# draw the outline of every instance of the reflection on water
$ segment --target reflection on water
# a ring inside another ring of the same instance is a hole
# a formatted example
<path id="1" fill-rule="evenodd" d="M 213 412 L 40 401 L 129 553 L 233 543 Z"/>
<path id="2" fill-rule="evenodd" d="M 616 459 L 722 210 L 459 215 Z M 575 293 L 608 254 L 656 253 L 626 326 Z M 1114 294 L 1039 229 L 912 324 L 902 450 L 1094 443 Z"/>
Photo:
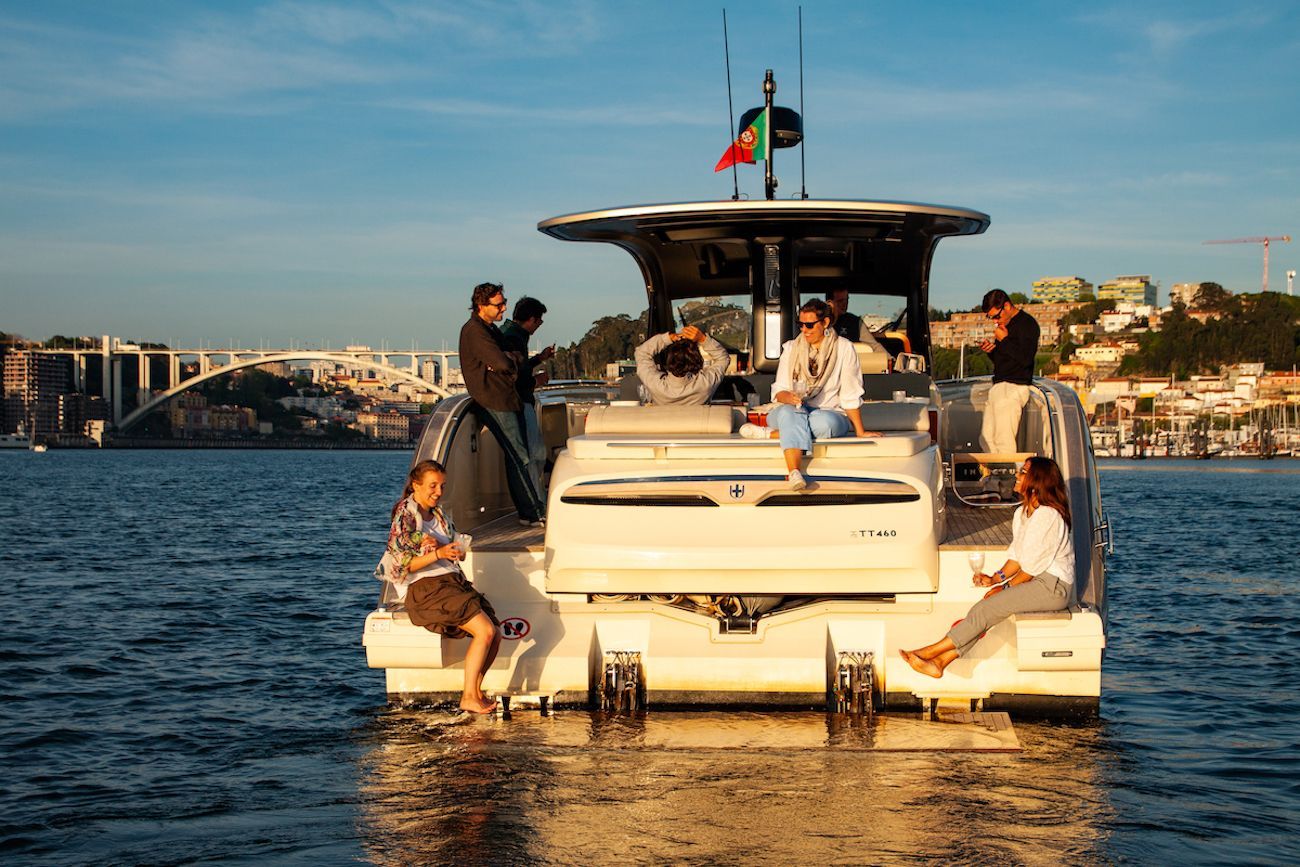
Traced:
<path id="1" fill-rule="evenodd" d="M 1023 753 L 878 751 L 873 728 L 944 725 L 890 717 L 868 724 L 823 714 L 665 713 L 630 718 L 575 711 L 515 714 L 512 719 L 465 719 L 429 710 L 395 710 L 379 718 L 365 736 L 370 746 L 361 762 L 362 831 L 370 858 L 380 865 L 456 861 L 472 863 L 587 863 L 606 860 L 664 863 L 856 863 L 923 859 L 977 863 L 1097 863 L 1110 809 L 1098 781 L 1099 727 L 1018 726 Z"/>

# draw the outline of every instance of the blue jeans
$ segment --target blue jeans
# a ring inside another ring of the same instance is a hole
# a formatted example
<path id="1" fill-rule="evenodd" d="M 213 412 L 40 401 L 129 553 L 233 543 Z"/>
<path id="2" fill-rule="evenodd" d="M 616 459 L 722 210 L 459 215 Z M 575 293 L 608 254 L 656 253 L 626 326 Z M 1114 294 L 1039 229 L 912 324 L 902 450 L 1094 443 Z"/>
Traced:
<path id="1" fill-rule="evenodd" d="M 536 405 L 524 402 L 523 411 L 529 458 L 529 473 L 535 492 L 542 493 L 541 477 L 545 469 L 547 455 L 540 428 Z"/>
<path id="2" fill-rule="evenodd" d="M 844 413 L 837 410 L 809 409 L 803 405 L 797 407 L 782 403 L 767 414 L 767 426 L 778 431 L 782 450 L 798 449 L 806 453 L 811 452 L 813 440 L 847 436 L 853 429 L 852 424 Z"/>
<path id="3" fill-rule="evenodd" d="M 545 515 L 545 504 L 536 490 L 531 479 L 529 451 L 522 412 L 498 411 L 480 407 L 485 422 L 497 438 L 504 454 L 507 482 L 511 498 L 521 518 L 531 521 L 542 519 Z"/>

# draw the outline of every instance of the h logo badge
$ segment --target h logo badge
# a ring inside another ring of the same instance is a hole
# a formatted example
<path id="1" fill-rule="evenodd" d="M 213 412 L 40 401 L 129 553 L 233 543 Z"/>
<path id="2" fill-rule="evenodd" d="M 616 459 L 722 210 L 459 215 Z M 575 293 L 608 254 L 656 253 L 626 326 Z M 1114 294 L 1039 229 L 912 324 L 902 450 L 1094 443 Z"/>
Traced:
<path id="1" fill-rule="evenodd" d="M 743 484 L 733 484 L 729 489 L 729 493 L 733 499 L 740 499 L 744 496 L 745 488 Z"/>

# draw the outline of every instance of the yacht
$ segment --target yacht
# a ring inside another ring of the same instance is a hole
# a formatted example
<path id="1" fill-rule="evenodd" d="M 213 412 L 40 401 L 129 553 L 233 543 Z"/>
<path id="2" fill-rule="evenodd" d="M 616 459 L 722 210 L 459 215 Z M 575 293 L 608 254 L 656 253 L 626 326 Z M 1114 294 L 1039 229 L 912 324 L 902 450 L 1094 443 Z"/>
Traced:
<path id="1" fill-rule="evenodd" d="M 25 427 L 20 423 L 14 433 L 8 433 L 0 434 L 0 449 L 31 449 L 33 446 L 31 438 L 26 432 Z"/>
<path id="2" fill-rule="evenodd" d="M 630 254 L 645 284 L 651 334 L 694 323 L 723 340 L 733 354 L 733 369 L 708 406 L 643 406 L 633 372 L 610 388 L 560 388 L 539 391 L 539 419 L 552 466 L 545 479 L 548 519 L 545 528 L 521 528 L 508 497 L 501 451 L 464 393 L 438 403 L 412 460 L 437 459 L 450 469 L 443 503 L 474 542 L 463 567 L 501 617 L 504 642 L 484 688 L 499 695 L 605 707 L 729 705 L 927 710 L 942 702 L 980 710 L 1029 710 L 1053 716 L 1097 711 L 1107 626 L 1105 558 L 1109 538 L 1085 412 L 1073 390 L 1049 379 L 1035 380 L 1014 454 L 987 454 L 978 445 L 989 379 L 932 380 L 928 311 L 929 270 L 940 239 L 963 243 L 989 227 L 989 215 L 965 208 L 887 201 L 735 199 L 596 210 L 543 220 L 538 230 L 560 241 L 613 244 Z M 778 442 L 741 438 L 737 429 L 767 402 L 783 342 L 795 338 L 798 306 L 832 287 L 845 287 L 885 349 L 859 344 L 865 392 L 863 423 L 882 437 L 818 440 L 804 470 L 812 483 L 801 492 L 790 491 Z M 1053 457 L 1066 474 L 1073 516 L 1077 599 L 1067 611 L 1020 615 L 1000 624 L 938 681 L 913 671 L 897 653 L 939 638 L 985 591 L 972 585 L 972 570 L 1000 567 L 1010 538 L 1015 467 L 1033 453 Z M 368 665 L 384 669 L 390 700 L 452 701 L 459 695 L 466 644 L 412 626 L 386 583 L 363 629 Z"/>
<path id="3" fill-rule="evenodd" d="M 919 708 L 927 716 L 942 703 L 972 712 L 1027 710 L 1052 716 L 1097 712 L 1107 625 L 1105 559 L 1110 543 L 1085 411 L 1072 390 L 1052 380 L 1035 380 L 1012 454 L 981 452 L 979 433 L 991 383 L 987 378 L 934 381 L 928 319 L 930 270 L 939 241 L 983 234 L 990 216 L 972 209 L 905 202 L 774 198 L 773 149 L 802 143 L 799 113 L 772 104 L 775 82 L 767 71 L 764 106 L 741 115 L 739 137 L 722 162 L 764 160 L 765 200 L 710 201 L 623 207 L 564 215 L 539 222 L 539 231 L 560 241 L 611 244 L 630 254 L 646 291 L 650 335 L 694 324 L 728 346 L 732 368 L 706 406 L 649 406 L 633 371 L 608 388 L 574 384 L 539 391 L 539 421 L 548 457 L 546 527 L 521 527 L 508 496 L 502 452 L 465 393 L 438 403 L 412 460 L 436 459 L 449 469 L 442 502 L 459 530 L 474 537 L 464 568 L 501 617 L 502 649 L 483 686 L 503 699 L 633 710 L 641 707 L 748 706 L 820 707 L 850 713 Z M 1031 454 L 1054 457 L 1066 476 L 1072 511 L 1076 598 L 1066 611 L 1019 614 L 996 626 L 938 681 L 914 671 L 897 652 L 938 639 L 984 595 L 970 575 L 1000 567 L 1011 539 L 1015 471 Z M 865 393 L 861 420 L 881 437 L 818 440 L 802 468 L 811 484 L 791 491 L 778 441 L 740 437 L 741 424 L 762 420 L 784 342 L 797 338 L 800 305 L 843 288 L 870 339 L 856 345 Z M 386 583 L 362 633 L 369 666 L 384 669 L 389 700 L 449 702 L 459 697 L 466 644 L 413 626 Z"/>

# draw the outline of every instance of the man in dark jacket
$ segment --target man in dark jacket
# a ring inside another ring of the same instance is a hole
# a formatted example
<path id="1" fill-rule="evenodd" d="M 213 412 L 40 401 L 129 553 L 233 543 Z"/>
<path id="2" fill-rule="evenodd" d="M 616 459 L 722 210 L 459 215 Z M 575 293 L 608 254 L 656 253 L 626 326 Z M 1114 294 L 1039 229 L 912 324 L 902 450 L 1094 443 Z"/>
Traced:
<path id="1" fill-rule="evenodd" d="M 462 375 L 470 395 L 482 411 L 484 420 L 500 441 L 505 457 L 507 482 L 522 525 L 539 527 L 544 525 L 545 505 L 532 482 L 521 400 L 517 382 L 520 368 L 527 360 L 510 350 L 495 323 L 503 318 L 507 304 L 502 284 L 484 283 L 474 287 L 471 306 L 472 315 L 460 331 L 459 358 Z"/>
<path id="2" fill-rule="evenodd" d="M 993 381 L 983 415 L 981 437 L 983 448 L 989 453 L 1006 454 L 1017 452 L 1017 438 L 1023 410 L 1028 400 L 1041 329 L 1034 318 L 1014 305 L 1002 289 L 993 289 L 984 296 L 982 306 L 985 316 L 996 324 L 993 339 L 984 341 L 980 347 L 993 361 Z"/>
<path id="3" fill-rule="evenodd" d="M 521 401 L 529 458 L 530 475 L 535 491 L 542 492 L 541 477 L 545 469 L 547 454 L 542 438 L 536 406 L 535 389 L 546 372 L 537 370 L 539 366 L 555 355 L 554 345 L 548 346 L 535 355 L 529 356 L 529 339 L 541 327 L 547 307 L 537 299 L 525 295 L 515 305 L 512 319 L 506 321 L 501 330 L 507 349 L 518 354 L 527 360 L 520 365 L 517 386 Z"/>

